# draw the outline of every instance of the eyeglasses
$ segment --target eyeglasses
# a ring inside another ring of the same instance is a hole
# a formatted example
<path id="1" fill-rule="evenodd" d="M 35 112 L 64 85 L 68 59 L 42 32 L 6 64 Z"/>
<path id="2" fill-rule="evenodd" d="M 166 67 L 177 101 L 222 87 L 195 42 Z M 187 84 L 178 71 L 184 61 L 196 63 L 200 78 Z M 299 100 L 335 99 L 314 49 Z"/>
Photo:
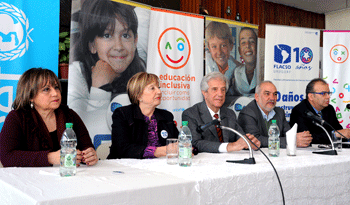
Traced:
<path id="1" fill-rule="evenodd" d="M 309 93 L 318 94 L 324 96 L 327 94 L 330 96 L 332 95 L 332 92 L 311 92 Z"/>

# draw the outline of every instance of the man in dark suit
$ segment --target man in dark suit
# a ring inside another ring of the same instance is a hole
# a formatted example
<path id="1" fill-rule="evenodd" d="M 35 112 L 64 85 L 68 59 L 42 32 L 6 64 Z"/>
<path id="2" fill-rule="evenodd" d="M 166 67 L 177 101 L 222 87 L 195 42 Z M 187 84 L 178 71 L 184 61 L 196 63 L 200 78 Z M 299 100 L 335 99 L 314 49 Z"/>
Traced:
<path id="1" fill-rule="evenodd" d="M 284 111 L 282 108 L 276 107 L 277 95 L 277 89 L 271 81 L 263 81 L 256 87 L 255 96 L 255 100 L 254 100 L 241 110 L 238 119 L 239 124 L 240 124 L 244 131 L 248 131 L 256 137 L 261 143 L 261 147 L 268 147 L 268 130 L 272 120 L 276 120 L 277 125 L 280 131 L 280 147 L 285 149 L 286 145 L 286 132 L 291 128 L 286 120 Z M 297 133 L 296 141 L 298 147 L 307 147 L 311 142 L 312 138 L 308 130 L 304 132 Z"/>
<path id="2" fill-rule="evenodd" d="M 315 115 L 319 115 L 336 130 L 341 133 L 348 139 L 350 136 L 350 129 L 343 129 L 338 120 L 334 109 L 332 105 L 329 105 L 330 96 L 332 93 L 330 92 L 328 84 L 322 79 L 317 78 L 310 81 L 306 88 L 306 98 L 293 108 L 291 113 L 290 120 L 290 125 L 298 124 L 298 131 L 309 130 L 313 137 L 312 144 L 330 144 L 330 141 L 327 135 L 322 128 L 317 126 L 308 118 L 306 116 L 305 111 L 311 111 Z M 330 135 L 333 129 L 326 125 L 324 127 Z M 341 136 L 337 133 L 335 133 L 337 137 Z"/>
<path id="3" fill-rule="evenodd" d="M 187 121 L 192 134 L 192 138 L 193 146 L 197 148 L 199 152 L 209 152 L 213 153 L 238 151 L 248 147 L 244 140 L 234 133 L 227 130 L 218 129 L 214 126 L 211 126 L 202 133 L 197 132 L 197 127 L 209 123 L 217 117 L 221 120 L 221 125 L 234 129 L 244 135 L 242 128 L 238 125 L 234 111 L 225 107 L 222 107 L 225 101 L 225 95 L 228 88 L 228 82 L 225 76 L 218 72 L 212 72 L 203 77 L 201 84 L 201 90 L 205 100 L 185 110 L 182 115 L 182 120 Z M 245 134 L 250 139 L 260 148 L 260 142 L 252 134 Z M 253 149 L 258 149 L 253 145 L 251 145 Z"/>

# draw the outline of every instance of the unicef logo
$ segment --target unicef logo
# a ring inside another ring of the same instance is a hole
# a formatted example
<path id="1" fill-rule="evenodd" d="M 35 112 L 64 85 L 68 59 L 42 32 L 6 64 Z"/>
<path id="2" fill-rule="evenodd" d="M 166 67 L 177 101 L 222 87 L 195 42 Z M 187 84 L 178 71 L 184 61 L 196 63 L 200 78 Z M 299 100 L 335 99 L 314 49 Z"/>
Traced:
<path id="1" fill-rule="evenodd" d="M 29 21 L 23 11 L 12 5 L 0 1 L 0 23 L 1 21 L 0 28 L 0 61 L 10 61 L 15 59 L 24 55 L 29 46 L 29 42 L 28 39 L 33 42 L 29 35 L 33 29 L 29 30 Z"/>
<path id="2" fill-rule="evenodd" d="M 312 61 L 313 57 L 313 53 L 311 49 L 307 47 L 305 47 L 301 50 L 300 55 L 301 61 L 306 64 L 310 63 Z"/>

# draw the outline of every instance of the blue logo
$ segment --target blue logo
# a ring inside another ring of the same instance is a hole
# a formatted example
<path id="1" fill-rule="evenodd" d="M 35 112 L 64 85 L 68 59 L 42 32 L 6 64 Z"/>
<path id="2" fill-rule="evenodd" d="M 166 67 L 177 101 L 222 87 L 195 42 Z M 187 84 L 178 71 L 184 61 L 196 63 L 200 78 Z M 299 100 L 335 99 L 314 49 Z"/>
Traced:
<path id="1" fill-rule="evenodd" d="M 111 111 L 112 113 L 118 108 L 123 106 L 119 103 L 115 102 L 114 102 L 111 104 Z"/>
<path id="2" fill-rule="evenodd" d="M 234 105 L 234 110 L 238 112 L 240 112 L 243 108 L 243 106 L 241 104 L 237 103 Z"/>
<path id="3" fill-rule="evenodd" d="M 29 21 L 24 12 L 16 7 L 12 5 L 8 4 L 4 2 L 0 2 L 0 19 L 1 23 L 0 32 L 0 61 L 10 61 L 22 56 L 23 56 L 28 49 L 29 45 L 29 40 L 33 41 L 32 40 L 29 35 L 32 30 L 29 26 Z"/>
<path id="4" fill-rule="evenodd" d="M 307 47 L 305 47 L 301 50 L 300 55 L 301 61 L 306 64 L 310 63 L 312 61 L 313 57 L 313 53 L 311 49 Z"/>
<path id="5" fill-rule="evenodd" d="M 283 44 L 279 44 L 274 46 L 274 60 L 276 63 L 285 64 L 290 63 L 291 61 L 291 47 L 287 45 Z"/>

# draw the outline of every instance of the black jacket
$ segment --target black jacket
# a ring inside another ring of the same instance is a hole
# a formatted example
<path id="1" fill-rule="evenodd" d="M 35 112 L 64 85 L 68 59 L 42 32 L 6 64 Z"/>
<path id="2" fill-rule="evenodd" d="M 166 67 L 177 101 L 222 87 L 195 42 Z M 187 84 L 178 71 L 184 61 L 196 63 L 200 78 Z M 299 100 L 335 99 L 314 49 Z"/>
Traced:
<path id="1" fill-rule="evenodd" d="M 144 151 L 147 146 L 148 138 L 148 124 L 145 122 L 144 117 L 138 105 L 132 104 L 133 105 L 124 106 L 119 108 L 115 110 L 112 116 L 113 123 L 112 126 L 112 144 L 110 148 L 110 153 L 107 159 L 126 158 L 135 158 L 142 159 L 143 157 Z M 168 111 L 156 108 L 154 112 L 157 122 L 157 128 L 159 141 L 162 146 L 166 146 L 166 138 L 177 138 L 179 133 L 174 122 L 173 115 Z M 164 134 L 161 135 L 162 130 L 167 132 L 167 137 L 164 136 Z"/>
<path id="2" fill-rule="evenodd" d="M 312 136 L 313 138 L 312 143 L 315 144 L 330 144 L 330 141 L 328 137 L 322 128 L 319 127 L 312 123 L 312 120 L 308 119 L 306 116 L 305 111 L 310 111 L 314 114 L 317 115 L 312 106 L 308 101 L 308 100 L 305 99 L 293 108 L 290 117 L 290 124 L 291 128 L 297 122 L 298 126 L 297 132 L 307 131 L 308 130 Z M 321 112 L 322 112 L 322 118 L 327 122 L 336 130 L 338 130 L 343 129 L 338 120 L 334 109 L 332 105 L 328 105 L 328 106 L 324 108 Z M 323 127 L 331 134 L 332 129 L 326 125 Z"/>
<path id="3" fill-rule="evenodd" d="M 268 147 L 268 131 L 269 127 L 267 127 L 265 121 L 257 104 L 256 100 L 253 100 L 245 107 L 241 110 L 239 114 L 238 121 L 240 125 L 246 133 L 253 134 L 261 143 L 261 147 Z M 280 131 L 280 148 L 286 148 L 286 132 L 291 129 L 285 117 L 285 113 L 283 109 L 278 107 L 273 108 L 276 113 L 272 119 L 275 120 Z"/>

